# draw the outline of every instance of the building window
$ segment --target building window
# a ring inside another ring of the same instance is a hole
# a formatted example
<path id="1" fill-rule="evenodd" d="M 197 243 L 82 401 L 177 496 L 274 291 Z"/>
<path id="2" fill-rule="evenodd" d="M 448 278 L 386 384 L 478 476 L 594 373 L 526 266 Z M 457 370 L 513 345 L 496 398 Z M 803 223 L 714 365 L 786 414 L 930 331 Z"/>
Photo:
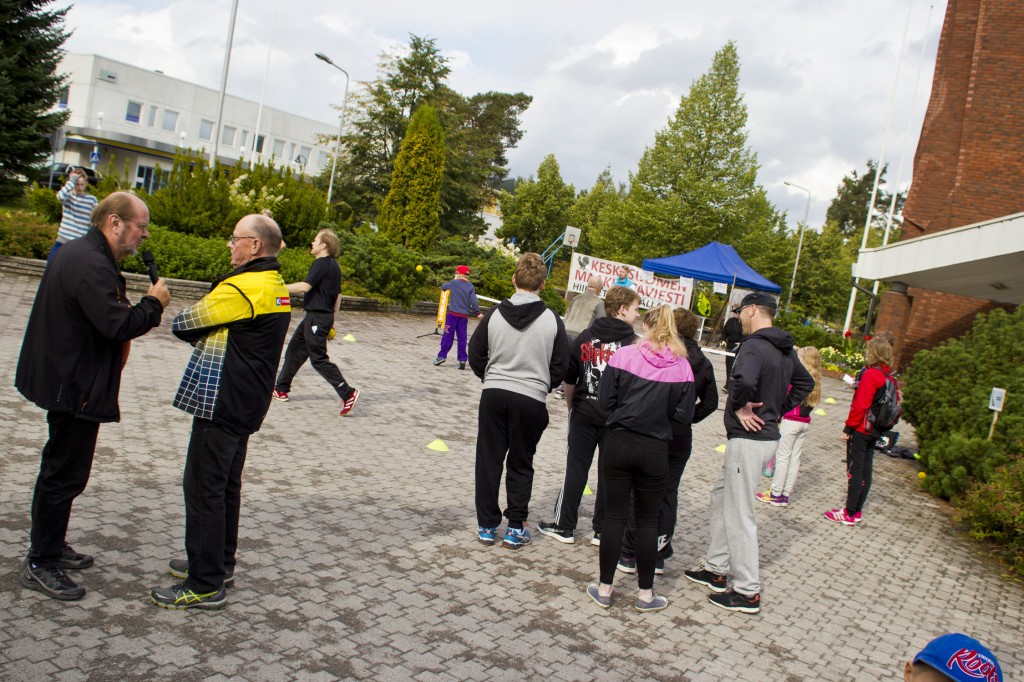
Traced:
<path id="1" fill-rule="evenodd" d="M 129 101 L 127 107 L 125 118 L 126 121 L 134 123 L 139 123 L 140 121 L 142 109 L 142 104 L 138 102 Z"/>
<path id="2" fill-rule="evenodd" d="M 137 169 L 137 175 L 135 183 L 135 188 L 144 190 L 151 193 L 158 189 L 157 173 L 155 167 L 145 166 L 140 164 Z"/>
<path id="3" fill-rule="evenodd" d="M 238 146 L 243 149 L 247 149 L 247 143 L 249 131 L 243 129 L 240 132 Z"/>
<path id="4" fill-rule="evenodd" d="M 265 135 L 258 135 L 256 145 L 256 153 L 262 154 L 264 150 Z"/>
<path id="5" fill-rule="evenodd" d="M 150 105 L 148 112 L 148 126 L 155 127 L 156 123 L 156 116 L 158 107 L 154 105 Z"/>
<path id="6" fill-rule="evenodd" d="M 202 119 L 200 123 L 199 133 L 198 135 L 199 139 L 209 141 L 212 139 L 213 122 L 205 119 Z"/>
<path id="7" fill-rule="evenodd" d="M 286 159 L 284 159 L 285 140 L 275 139 L 273 146 L 273 155 L 279 162 Z"/>
<path id="8" fill-rule="evenodd" d="M 317 170 L 322 170 L 326 168 L 330 160 L 330 153 L 324 150 L 319 150 L 318 153 Z"/>
<path id="9" fill-rule="evenodd" d="M 164 112 L 162 128 L 167 131 L 175 132 L 177 128 L 178 112 L 166 110 Z"/>
<path id="10" fill-rule="evenodd" d="M 296 161 L 301 165 L 305 166 L 309 164 L 311 160 L 311 156 L 312 152 L 311 148 L 307 146 L 301 146 L 299 149 L 299 157 L 301 157 L 301 162 L 297 157 Z"/>
<path id="11" fill-rule="evenodd" d="M 58 100 L 57 104 L 58 108 L 62 109 L 66 109 L 68 105 L 69 87 L 65 86 L 59 91 L 58 96 Z"/>
<path id="12" fill-rule="evenodd" d="M 226 146 L 234 146 L 234 140 L 237 129 L 234 127 L 225 125 L 223 127 L 221 143 Z"/>

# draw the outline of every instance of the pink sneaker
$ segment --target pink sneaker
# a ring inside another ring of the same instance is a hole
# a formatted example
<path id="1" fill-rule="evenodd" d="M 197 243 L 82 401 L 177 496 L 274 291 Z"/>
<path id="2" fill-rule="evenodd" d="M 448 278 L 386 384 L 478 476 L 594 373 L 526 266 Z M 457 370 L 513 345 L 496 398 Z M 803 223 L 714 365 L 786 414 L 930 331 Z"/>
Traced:
<path id="1" fill-rule="evenodd" d="M 824 513 L 825 518 L 831 521 L 841 523 L 848 526 L 853 526 L 857 522 L 855 518 L 847 513 L 845 508 L 836 508 Z"/>
<path id="2" fill-rule="evenodd" d="M 776 506 L 788 506 L 788 497 L 783 495 L 776 496 L 769 491 L 759 492 L 755 495 L 757 500 Z"/>
<path id="3" fill-rule="evenodd" d="M 853 515 L 853 519 L 855 524 L 860 524 L 863 520 L 862 516 L 862 512 L 858 512 Z"/>

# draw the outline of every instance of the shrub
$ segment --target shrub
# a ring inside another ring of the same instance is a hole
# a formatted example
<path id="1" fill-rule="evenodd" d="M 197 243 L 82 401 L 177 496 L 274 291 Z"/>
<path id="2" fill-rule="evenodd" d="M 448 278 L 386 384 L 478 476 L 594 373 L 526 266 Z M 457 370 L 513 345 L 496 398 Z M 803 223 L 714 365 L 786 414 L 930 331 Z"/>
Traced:
<path id="1" fill-rule="evenodd" d="M 59 224 L 62 217 L 62 206 L 56 195 L 55 191 L 38 185 L 38 183 L 33 183 L 25 189 L 25 202 L 30 210 L 48 223 Z"/>
<path id="2" fill-rule="evenodd" d="M 926 471 L 929 475 L 949 473 L 959 465 L 971 476 L 987 482 L 993 470 L 1024 450 L 1024 334 L 1024 307 L 1019 307 L 1014 313 L 998 310 L 978 316 L 971 332 L 959 339 L 950 340 L 931 350 L 919 352 L 906 372 L 903 404 L 905 419 L 915 427 L 917 439 L 923 453 L 928 456 Z M 968 442 L 987 437 L 993 414 L 987 408 L 992 387 L 1007 388 L 1006 400 L 991 442 L 993 448 L 982 451 L 972 447 L 962 451 L 944 444 L 957 434 Z M 963 493 L 966 484 L 943 492 L 943 496 Z M 978 457 L 992 459 L 992 463 L 974 461 Z"/>
<path id="3" fill-rule="evenodd" d="M 150 224 L 150 237 L 144 242 L 141 250 L 148 250 L 153 253 L 161 277 L 209 282 L 218 276 L 231 272 L 230 251 L 226 246 L 226 240 L 218 237 L 206 238 L 178 233 L 161 226 Z M 147 270 L 139 255 L 125 258 L 121 263 L 122 271 L 145 274 Z"/>
<path id="4" fill-rule="evenodd" d="M 57 233 L 57 226 L 42 219 L 33 212 L 0 210 L 0 254 L 19 257 L 45 259 L 48 255 L 55 241 Z"/>
<path id="5" fill-rule="evenodd" d="M 426 272 L 417 272 L 416 267 L 422 259 L 421 255 L 391 242 L 384 236 L 372 231 L 366 231 L 358 234 L 349 232 L 339 233 L 342 243 L 342 254 L 339 260 L 344 278 L 342 291 L 354 295 L 370 295 L 409 305 L 416 299 L 416 294 L 426 281 Z"/>
<path id="6" fill-rule="evenodd" d="M 1001 553 L 1017 572 L 1024 575 L 1024 458 L 1019 458 L 995 471 L 990 482 L 974 484 L 966 494 L 957 513 L 958 520 L 969 524 L 972 536 L 979 540 L 993 542 L 1001 546 Z"/>

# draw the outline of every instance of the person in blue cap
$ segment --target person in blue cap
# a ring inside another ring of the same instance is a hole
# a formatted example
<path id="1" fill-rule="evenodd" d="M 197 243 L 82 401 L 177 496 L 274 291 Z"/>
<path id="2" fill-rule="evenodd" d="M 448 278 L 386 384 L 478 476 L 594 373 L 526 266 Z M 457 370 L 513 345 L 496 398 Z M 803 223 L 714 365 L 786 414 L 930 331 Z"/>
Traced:
<path id="1" fill-rule="evenodd" d="M 949 633 L 938 637 L 929 642 L 913 659 L 905 664 L 904 675 L 905 682 L 997 682 L 1003 682 L 1002 671 L 994 654 L 977 640 L 966 635 L 958 633 Z"/>

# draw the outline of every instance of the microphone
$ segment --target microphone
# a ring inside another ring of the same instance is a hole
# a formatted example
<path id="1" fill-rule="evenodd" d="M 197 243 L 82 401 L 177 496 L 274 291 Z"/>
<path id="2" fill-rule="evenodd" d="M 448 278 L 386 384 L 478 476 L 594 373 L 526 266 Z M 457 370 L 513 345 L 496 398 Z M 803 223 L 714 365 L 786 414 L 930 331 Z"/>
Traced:
<path id="1" fill-rule="evenodd" d="M 155 284 L 159 278 L 157 268 L 153 254 L 147 250 L 142 252 L 141 257 L 147 268 L 149 277 L 152 283 Z"/>

